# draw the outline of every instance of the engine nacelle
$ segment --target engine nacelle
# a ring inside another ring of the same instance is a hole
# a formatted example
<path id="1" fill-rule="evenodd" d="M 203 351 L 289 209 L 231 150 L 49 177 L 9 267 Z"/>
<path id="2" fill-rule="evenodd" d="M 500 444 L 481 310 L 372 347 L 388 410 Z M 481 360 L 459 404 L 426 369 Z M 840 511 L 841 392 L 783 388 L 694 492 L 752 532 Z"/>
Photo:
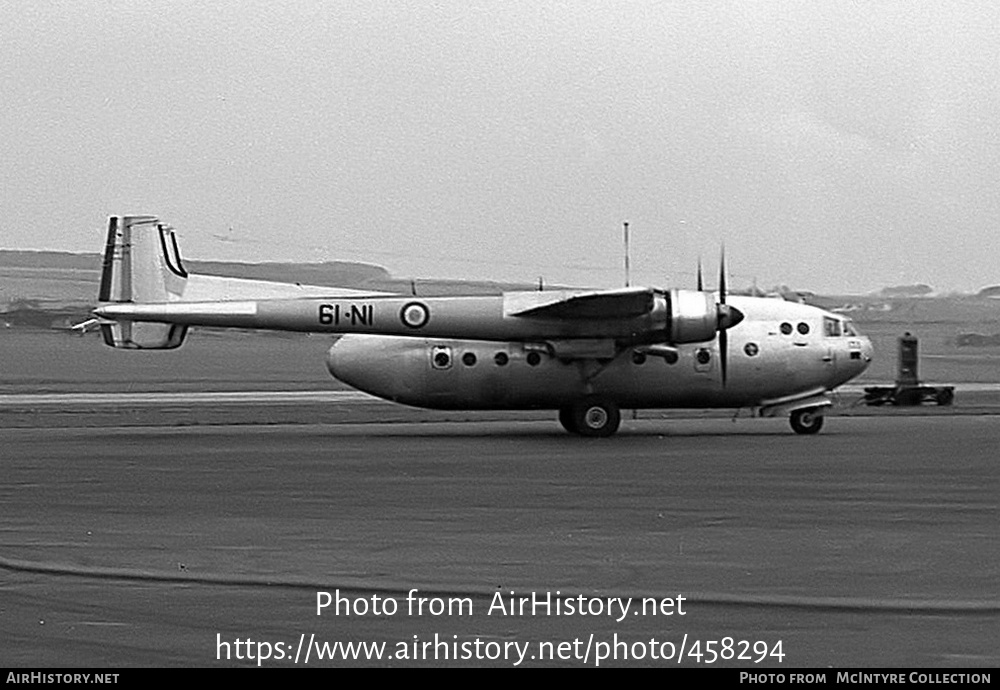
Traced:
<path id="1" fill-rule="evenodd" d="M 665 340 L 670 343 L 677 344 L 705 342 L 713 340 L 720 327 L 720 310 L 712 293 L 702 291 L 673 289 L 667 293 L 668 297 L 669 316 L 665 324 Z M 736 324 L 726 324 L 727 327 Z"/>

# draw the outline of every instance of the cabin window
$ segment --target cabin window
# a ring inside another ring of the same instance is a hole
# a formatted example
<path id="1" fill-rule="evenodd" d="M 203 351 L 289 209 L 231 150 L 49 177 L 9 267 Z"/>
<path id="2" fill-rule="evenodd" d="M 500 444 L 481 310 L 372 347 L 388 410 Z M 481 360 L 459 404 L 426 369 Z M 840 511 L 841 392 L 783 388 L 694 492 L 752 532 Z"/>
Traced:
<path id="1" fill-rule="evenodd" d="M 745 345 L 744 349 L 745 355 L 752 357 L 757 355 L 759 351 L 759 347 L 756 343 L 750 342 Z"/>
<path id="2" fill-rule="evenodd" d="M 841 336 L 841 321 L 838 319 L 830 317 L 824 317 L 824 333 L 826 337 L 837 337 Z"/>
<path id="3" fill-rule="evenodd" d="M 647 358 L 645 354 L 641 352 L 633 351 L 632 355 L 632 359 L 633 363 L 637 365 L 641 365 L 645 363 Z"/>
<path id="4" fill-rule="evenodd" d="M 797 325 L 798 332 L 802 335 L 806 335 L 809 333 L 810 329 L 809 325 L 804 322 L 799 322 Z"/>
<path id="5" fill-rule="evenodd" d="M 452 352 L 450 347 L 446 346 L 435 346 L 432 350 L 432 364 L 435 369 L 449 369 L 452 365 Z"/>
<path id="6" fill-rule="evenodd" d="M 527 356 L 527 361 L 530 366 L 537 366 L 541 361 L 541 355 L 537 352 L 530 352 Z"/>
<path id="7" fill-rule="evenodd" d="M 708 373 L 712 368 L 712 354 L 710 350 L 706 348 L 698 348 L 694 354 L 694 370 L 701 373 Z"/>
<path id="8" fill-rule="evenodd" d="M 780 327 L 781 333 L 785 335 L 789 335 L 792 333 L 793 329 L 792 325 L 787 322 L 783 322 Z"/>
<path id="9" fill-rule="evenodd" d="M 496 365 L 500 366 L 504 366 L 508 363 L 509 359 L 508 355 L 504 352 L 497 352 L 494 358 Z"/>
<path id="10" fill-rule="evenodd" d="M 476 355 L 472 352 L 468 352 L 463 355 L 462 360 L 465 365 L 470 367 L 475 365 L 477 361 Z"/>

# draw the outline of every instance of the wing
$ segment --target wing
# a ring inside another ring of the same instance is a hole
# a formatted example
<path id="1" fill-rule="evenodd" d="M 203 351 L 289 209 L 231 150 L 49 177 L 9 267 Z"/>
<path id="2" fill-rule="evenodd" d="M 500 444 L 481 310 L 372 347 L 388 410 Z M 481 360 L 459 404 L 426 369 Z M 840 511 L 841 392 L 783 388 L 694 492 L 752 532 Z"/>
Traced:
<path id="1" fill-rule="evenodd" d="M 654 309 L 656 292 L 649 288 L 626 288 L 610 290 L 588 291 L 512 292 L 504 294 L 504 317 L 529 317 L 545 319 L 623 319 L 639 317 L 650 313 Z"/>

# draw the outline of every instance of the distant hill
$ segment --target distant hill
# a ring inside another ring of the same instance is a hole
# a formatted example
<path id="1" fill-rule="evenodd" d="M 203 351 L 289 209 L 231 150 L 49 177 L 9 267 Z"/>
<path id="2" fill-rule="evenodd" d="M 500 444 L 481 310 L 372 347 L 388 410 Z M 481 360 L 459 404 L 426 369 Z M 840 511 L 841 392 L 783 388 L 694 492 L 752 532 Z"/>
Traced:
<path id="1" fill-rule="evenodd" d="M 50 268 L 88 270 L 99 271 L 101 258 L 98 254 L 86 253 L 77 253 L 50 251 L 0 250 L 0 267 L 33 268 Z"/>
<path id="2" fill-rule="evenodd" d="M 101 274 L 102 258 L 100 254 L 51 251 L 0 250 L 0 314 L 12 314 L 15 310 L 23 316 L 31 311 L 41 310 L 48 312 L 66 310 L 87 313 L 95 301 Z M 238 278 L 321 285 L 427 296 L 444 295 L 498 294 L 506 290 L 531 290 L 536 286 L 523 284 L 439 279 L 411 279 L 394 277 L 385 267 L 366 263 L 337 261 L 318 263 L 250 263 L 185 260 L 185 267 L 193 273 L 215 275 Z"/>
<path id="3" fill-rule="evenodd" d="M 370 280 L 388 280 L 393 277 L 384 267 L 370 264 L 338 261 L 321 263 L 284 263 L 274 262 L 254 263 L 184 260 L 185 267 L 193 272 L 263 280 L 323 283 L 330 280 L 358 283 Z M 47 269 L 67 269 L 101 271 L 102 256 L 94 253 L 76 253 L 49 251 L 0 250 L 0 267 Z"/>
<path id="4" fill-rule="evenodd" d="M 883 288 L 879 294 L 886 297 L 916 297 L 929 295 L 934 292 L 931 286 L 924 284 L 916 284 L 912 285 L 892 286 Z"/>

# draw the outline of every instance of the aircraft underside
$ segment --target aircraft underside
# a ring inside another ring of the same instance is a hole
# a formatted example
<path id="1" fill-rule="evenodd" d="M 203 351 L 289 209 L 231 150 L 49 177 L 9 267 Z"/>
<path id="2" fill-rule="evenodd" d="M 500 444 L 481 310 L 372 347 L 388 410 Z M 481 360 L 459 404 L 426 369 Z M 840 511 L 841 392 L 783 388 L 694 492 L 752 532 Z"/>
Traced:
<path id="1" fill-rule="evenodd" d="M 497 410 L 558 409 L 560 422 L 568 431 L 589 436 L 612 436 L 620 424 L 620 409 L 693 408 L 760 408 L 774 398 L 813 400 L 816 422 L 792 423 L 798 433 L 814 433 L 822 423 L 821 409 L 829 404 L 819 380 L 812 380 L 795 371 L 798 383 L 770 372 L 765 377 L 750 367 L 734 366 L 725 385 L 719 376 L 716 349 L 707 345 L 677 349 L 673 357 L 651 356 L 629 349 L 607 359 L 570 359 L 555 357 L 532 345 L 516 342 L 464 341 L 351 335 L 343 338 L 330 349 L 327 364 L 332 375 L 353 387 L 394 402 L 431 409 Z"/>

